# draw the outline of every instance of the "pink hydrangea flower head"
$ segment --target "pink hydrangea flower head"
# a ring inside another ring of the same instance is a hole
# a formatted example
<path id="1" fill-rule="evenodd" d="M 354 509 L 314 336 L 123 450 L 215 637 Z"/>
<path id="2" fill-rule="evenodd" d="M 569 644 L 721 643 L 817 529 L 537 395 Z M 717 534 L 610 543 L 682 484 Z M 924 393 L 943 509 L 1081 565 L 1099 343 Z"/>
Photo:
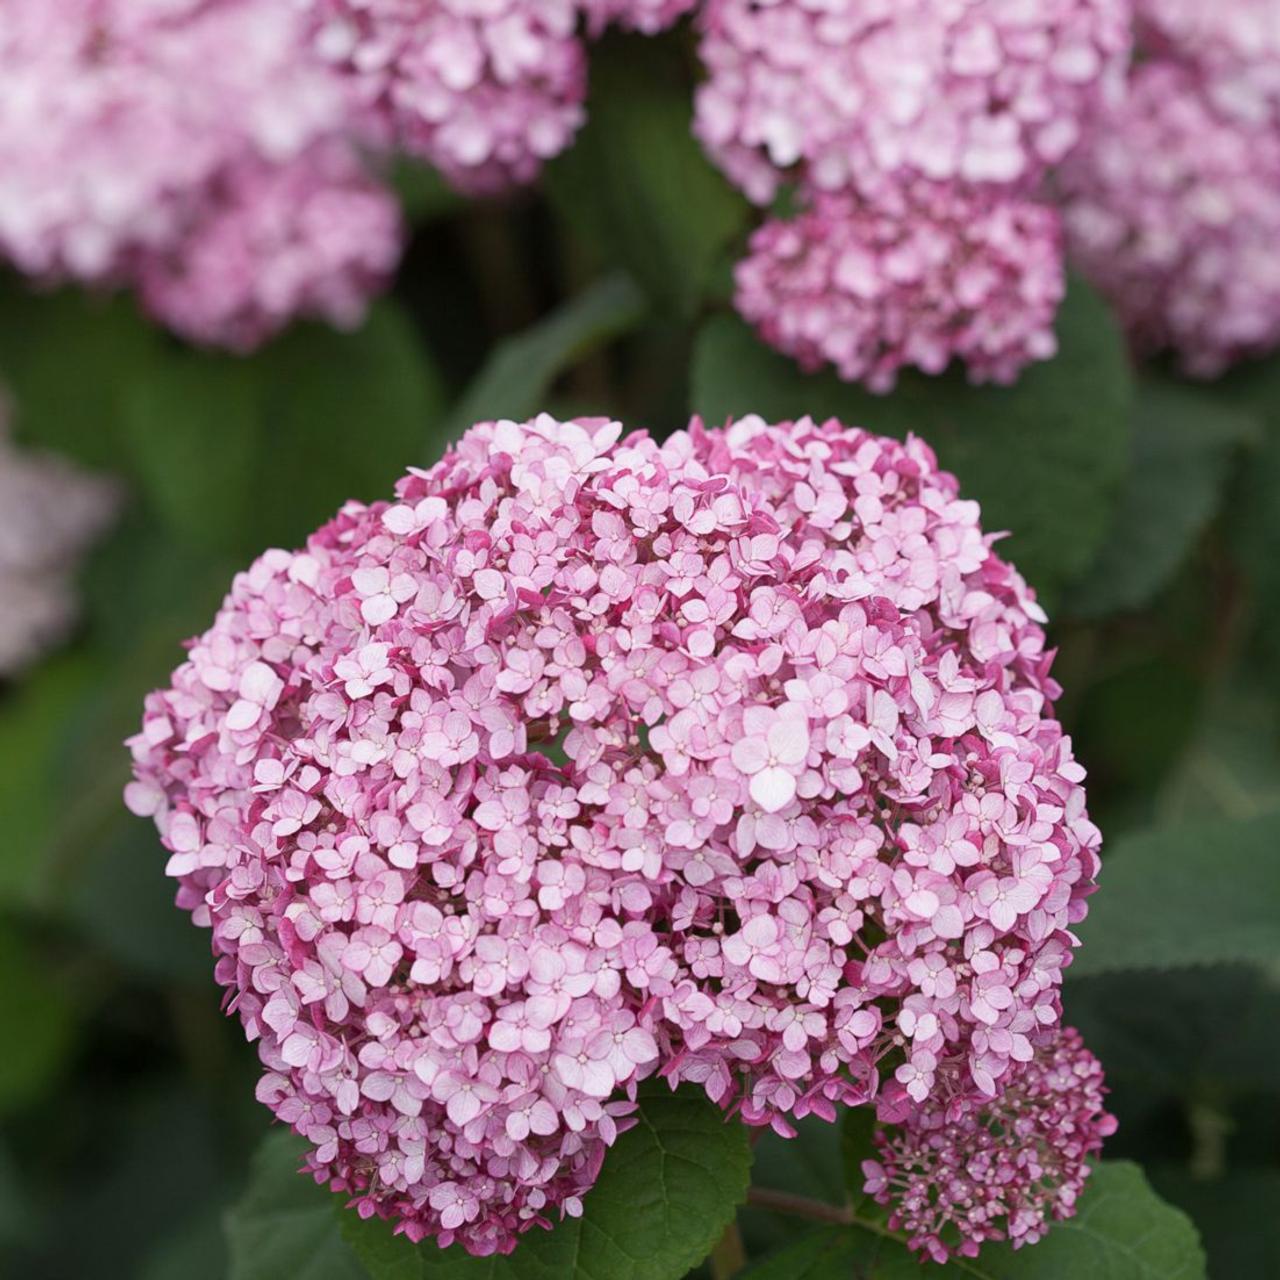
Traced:
<path id="1" fill-rule="evenodd" d="M 543 162 L 566 148 L 582 122 L 586 85 L 585 54 L 576 34 L 578 0 L 306 0 L 316 26 L 315 45 L 323 59 L 344 71 L 376 132 L 425 157 L 462 190 L 486 195 L 534 179 Z"/>
<path id="2" fill-rule="evenodd" d="M 367 300 L 387 282 L 399 258 L 402 230 L 398 205 L 388 189 L 372 182 L 360 161 L 345 143 L 332 138 L 282 165 L 265 164 L 254 157 L 229 167 L 178 244 L 170 250 L 142 254 L 137 269 L 144 306 L 175 331 L 198 342 L 250 351 L 298 315 L 321 319 L 345 329 L 356 326 L 365 313 Z"/>
<path id="3" fill-rule="evenodd" d="M 925 445 L 810 420 L 772 426 L 752 417 L 709 432 L 697 421 L 662 444 L 603 420 L 561 421 L 479 423 L 435 466 L 402 479 L 394 503 L 349 504 L 299 552 L 270 551 L 237 580 L 212 629 L 194 642 L 170 689 L 148 698 L 128 804 L 157 821 L 183 906 L 212 931 L 220 978 L 267 1068 L 259 1096 L 312 1143 L 311 1168 L 362 1207 L 479 1254 L 512 1248 L 519 1231 L 578 1208 L 645 1075 L 697 1083 L 728 1112 L 787 1131 L 790 1118 L 871 1100 L 884 1077 L 920 1104 L 957 1088 L 992 1096 L 1059 1013 L 1057 990 L 1097 869 L 1098 833 L 1085 814 L 1082 772 L 1055 720 L 1040 609 Z"/>
<path id="4" fill-rule="evenodd" d="M 1136 66 L 1127 98 L 1062 168 L 1060 180 L 1070 256 L 1117 307 L 1142 353 L 1172 348 L 1189 374 L 1213 377 L 1239 357 L 1267 352 L 1280 344 L 1280 266 L 1273 251 L 1280 232 L 1280 129 L 1220 111 L 1202 74 L 1183 64 L 1154 60 Z"/>
<path id="5" fill-rule="evenodd" d="M 119 503 L 117 487 L 107 479 L 82 472 L 63 459 L 18 449 L 9 439 L 7 407 L 0 398 L 0 602 L 0 679 L 15 675 L 61 639 L 73 623 L 77 612 L 74 575 L 79 559 L 110 522 Z"/>
<path id="6" fill-rule="evenodd" d="M 884 1109 L 894 1111 L 895 1126 L 877 1131 L 878 1159 L 863 1163 L 867 1192 L 891 1210 L 890 1227 L 907 1231 L 910 1247 L 940 1264 L 955 1256 L 974 1257 L 985 1241 L 1008 1240 L 1014 1249 L 1040 1241 L 1053 1221 L 1071 1217 L 1090 1171 L 1088 1161 L 1116 1129 L 1116 1119 L 1104 1110 L 1103 1070 L 1076 1031 L 1061 1028 L 1035 1036 L 1034 1055 L 1014 1069 L 996 1100 L 927 1103 L 902 1109 L 889 1099 Z"/>
<path id="7" fill-rule="evenodd" d="M 611 23 L 647 34 L 655 34 L 673 25 L 678 19 L 694 10 L 698 0 L 581 0 L 591 30 L 596 33 Z"/>
<path id="8" fill-rule="evenodd" d="M 1192 0 L 1136 0 L 1139 41 L 1149 52 L 1191 63 L 1208 75 L 1207 89 L 1220 109 L 1256 122 L 1275 117 L 1280 104 L 1280 9 L 1270 0 L 1227 0 L 1209 5 Z"/>
<path id="9" fill-rule="evenodd" d="M 830 363 L 844 379 L 864 382 L 875 391 L 892 390 L 899 369 L 907 364 L 937 374 L 955 358 L 965 363 L 972 381 L 1011 382 L 1030 361 L 1050 358 L 1056 351 L 1054 320 L 1065 286 L 1060 220 L 1054 209 L 1021 197 L 960 185 L 917 182 L 885 182 L 870 200 L 853 194 L 816 192 L 801 215 L 790 221 L 769 220 L 752 236 L 750 253 L 736 268 L 736 306 L 766 341 L 812 370 Z"/>
<path id="10" fill-rule="evenodd" d="M 978 4 L 939 0 L 709 0 L 703 12 L 702 55 L 709 77 L 698 94 L 695 128 L 713 157 L 754 201 L 769 202 L 783 174 L 800 167 L 820 189 L 843 189 L 862 173 L 912 173 L 932 179 L 999 184 L 1028 183 L 1067 154 L 1078 139 L 1083 120 L 1122 79 L 1132 38 L 1129 0 L 993 0 Z"/>
<path id="11" fill-rule="evenodd" d="M 292 6 L 269 0 L 138 0 L 7 0 L 0 12 L 0 171 L 0 249 L 27 273 L 94 279 L 121 277 L 137 249 L 169 247 L 179 237 L 210 184 L 246 152 L 273 162 L 285 161 L 341 126 L 345 108 L 341 89 L 305 49 L 305 30 Z"/>

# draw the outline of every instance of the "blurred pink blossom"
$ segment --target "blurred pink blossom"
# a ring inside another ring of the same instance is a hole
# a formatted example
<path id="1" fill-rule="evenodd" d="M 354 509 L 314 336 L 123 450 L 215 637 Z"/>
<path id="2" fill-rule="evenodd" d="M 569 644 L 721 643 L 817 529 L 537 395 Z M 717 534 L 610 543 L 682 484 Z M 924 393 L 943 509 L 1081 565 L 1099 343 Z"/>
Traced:
<path id="1" fill-rule="evenodd" d="M 881 183 L 872 197 L 818 192 L 794 220 L 769 219 L 752 237 L 749 254 L 736 268 L 736 306 L 764 339 L 811 370 L 831 363 L 843 379 L 864 382 L 875 391 L 891 390 L 903 365 L 938 374 L 954 359 L 963 362 L 972 381 L 1012 382 L 1029 362 L 1050 358 L 1056 351 L 1054 319 L 1065 290 L 1061 228 L 1057 213 L 1047 206 L 1013 195 L 919 181 L 905 184 Z"/>
<path id="2" fill-rule="evenodd" d="M 7 406 L 0 402 L 0 679 L 15 675 L 64 637 L 76 618 L 77 606 L 74 579 L 80 557 L 111 522 L 120 498 L 114 482 L 85 473 L 61 458 L 18 448 L 9 438 Z"/>
<path id="3" fill-rule="evenodd" d="M 381 284 L 398 253 L 394 205 L 364 174 L 351 142 L 349 103 L 342 84 L 311 54 L 303 19 L 294 6 L 265 0 L 7 0 L 0 16 L 0 253 L 37 278 L 127 284 L 143 277 L 145 299 L 187 336 L 244 347 L 262 339 L 298 311 L 349 325 L 359 318 L 366 294 Z"/>
<path id="4" fill-rule="evenodd" d="M 1211 378 L 1242 356 L 1263 353 L 1280 344 L 1280 262 L 1274 250 L 1280 237 L 1280 125 L 1269 120 L 1255 121 L 1222 110 L 1211 92 L 1211 80 L 1187 64 L 1153 59 L 1136 65 L 1126 101 L 1107 116 L 1060 172 L 1059 181 L 1070 253 L 1083 272 L 1113 301 L 1141 353 L 1173 349 L 1189 374 Z"/>
<path id="5" fill-rule="evenodd" d="M 457 188 L 474 193 L 492 193 L 534 179 L 543 162 L 566 148 L 582 123 L 586 85 L 586 54 L 576 35 L 579 0 L 328 0 L 303 0 L 315 26 L 314 45 L 322 60 L 338 69 L 351 86 L 376 136 L 419 154 L 440 169 Z"/>
<path id="6" fill-rule="evenodd" d="M 903 174 L 974 184 L 1027 185 L 1065 156 L 1078 141 L 1083 123 L 1122 83 L 1131 41 L 1130 0 L 988 0 L 979 4 L 934 0 L 707 0 L 702 16 L 701 54 L 709 75 L 698 95 L 695 129 L 713 157 L 755 202 L 768 203 L 783 177 L 794 172 L 820 190 L 844 189 L 870 175 Z"/>

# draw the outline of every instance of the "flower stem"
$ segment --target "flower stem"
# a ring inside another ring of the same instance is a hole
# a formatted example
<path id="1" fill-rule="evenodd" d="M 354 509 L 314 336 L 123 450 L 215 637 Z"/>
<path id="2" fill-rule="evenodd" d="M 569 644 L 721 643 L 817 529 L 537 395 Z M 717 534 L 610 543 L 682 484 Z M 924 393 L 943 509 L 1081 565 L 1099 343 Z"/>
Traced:
<path id="1" fill-rule="evenodd" d="M 747 1264 L 747 1258 L 739 1229 L 736 1220 L 730 1222 L 710 1255 L 709 1264 L 712 1280 L 729 1280 L 744 1270 Z"/>
<path id="2" fill-rule="evenodd" d="M 748 1192 L 748 1203 L 756 1207 L 772 1211 L 806 1218 L 818 1222 L 835 1225 L 852 1225 L 856 1219 L 849 1208 L 835 1205 L 786 1192 L 762 1187 L 751 1187 Z"/>

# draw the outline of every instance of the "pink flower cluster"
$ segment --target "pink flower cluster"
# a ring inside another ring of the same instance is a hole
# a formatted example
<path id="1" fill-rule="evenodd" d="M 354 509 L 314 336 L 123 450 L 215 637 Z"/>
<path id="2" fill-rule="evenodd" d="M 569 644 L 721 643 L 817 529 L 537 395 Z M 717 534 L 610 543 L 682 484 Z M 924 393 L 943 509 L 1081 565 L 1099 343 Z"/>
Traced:
<path id="1" fill-rule="evenodd" d="M 1068 153 L 1079 138 L 1082 122 L 1122 79 L 1130 44 L 1130 0 L 775 0 L 707 0 L 701 53 L 710 76 L 698 95 L 696 128 L 711 154 L 755 201 L 767 203 L 784 175 L 799 166 L 815 188 L 844 190 L 864 180 L 866 174 L 909 174 L 933 180 L 1004 186 L 1029 183 Z"/>
<path id="2" fill-rule="evenodd" d="M 1164 3 L 1144 7 L 1145 30 L 1158 53 L 1135 64 L 1126 100 L 1111 110 L 1060 172 L 1060 184 L 1070 251 L 1084 272 L 1113 301 L 1142 354 L 1174 349 L 1187 373 L 1211 378 L 1240 357 L 1264 353 L 1280 345 L 1280 269 L 1273 252 L 1280 226 L 1280 15 L 1273 7 L 1238 2 L 1202 7 Z"/>
<path id="3" fill-rule="evenodd" d="M 1104 1110 L 1103 1069 L 1073 1029 L 1058 1029 L 1036 1036 L 1034 1057 L 1014 1070 L 997 1099 L 948 1107 L 936 1102 L 903 1107 L 901 1098 L 882 1103 L 881 1111 L 891 1110 L 896 1127 L 876 1133 L 879 1159 L 863 1162 L 867 1193 L 892 1210 L 888 1225 L 908 1232 L 910 1246 L 941 1265 L 954 1256 L 975 1257 L 985 1241 L 1008 1240 L 1015 1249 L 1041 1240 L 1053 1221 L 1071 1217 L 1090 1170 L 1087 1162 L 1116 1128 L 1116 1119 Z"/>
<path id="4" fill-rule="evenodd" d="M 1054 319 L 1064 293 L 1060 220 L 1054 210 L 1037 202 L 954 185 L 919 183 L 890 187 L 872 203 L 846 194 L 817 193 L 808 209 L 792 220 L 768 219 L 752 238 L 750 254 L 736 268 L 736 307 L 771 345 L 794 356 L 806 371 L 831 363 L 842 378 L 865 383 L 872 391 L 891 391 L 901 366 L 912 365 L 936 375 L 955 357 L 966 363 L 971 381 L 1012 382 L 1027 362 L 1049 358 L 1056 350 Z"/>
<path id="5" fill-rule="evenodd" d="M 1027 363 L 1053 355 L 1052 324 L 1065 284 L 1057 213 L 1033 202 L 1044 173 L 1074 148 L 1088 119 L 1121 83 L 1130 44 L 1130 0 L 991 0 L 983 3 L 907 0 L 709 0 L 703 15 L 702 55 L 710 75 L 698 95 L 695 129 L 713 157 L 755 202 L 768 203 L 788 179 L 799 183 L 801 214 L 792 224 L 766 223 L 738 274 L 737 308 L 769 342 L 811 370 L 829 361 L 841 376 L 887 392 L 904 364 L 937 374 L 954 358 L 967 362 L 972 379 L 1012 381 Z"/>
<path id="6" fill-rule="evenodd" d="M 576 33 L 580 0 L 332 0 L 305 0 L 315 25 L 314 45 L 323 60 L 338 68 L 350 82 L 376 134 L 426 158 L 463 191 L 490 193 L 533 179 L 544 161 L 567 147 L 584 118 L 586 55 Z"/>
<path id="7" fill-rule="evenodd" d="M 390 195 L 370 185 L 346 135 L 347 106 L 340 85 L 307 52 L 302 21 L 290 5 L 264 0 L 7 0 L 0 11 L 0 173 L 0 252 L 30 275 L 111 283 L 147 281 L 144 292 L 160 314 L 200 340 L 244 346 L 261 341 L 298 310 L 348 324 L 399 256 L 397 215 Z M 210 259 L 225 249 L 226 265 Z"/>
<path id="8" fill-rule="evenodd" d="M 0 402 L 0 679 L 15 675 L 65 635 L 76 615 L 74 576 L 79 559 L 110 522 L 118 505 L 118 493 L 113 482 L 81 472 L 63 459 L 20 450 L 9 440 L 6 407 Z"/>
<path id="9" fill-rule="evenodd" d="M 1270 0 L 1223 0 L 1209 5 L 1198 0 L 1135 0 L 1140 42 L 1148 52 L 1193 63 L 1208 74 L 1207 90 L 1220 110 L 1258 123 L 1280 108 L 1280 9 Z"/>
<path id="10" fill-rule="evenodd" d="M 661 445 L 602 420 L 560 421 L 478 424 L 440 464 L 402 479 L 395 503 L 349 504 L 299 552 L 270 551 L 237 580 L 211 631 L 194 642 L 170 689 L 148 698 L 127 803 L 159 826 L 181 905 L 212 930 L 219 978 L 267 1067 L 259 1097 L 312 1143 L 311 1168 L 361 1208 L 478 1253 L 511 1249 L 520 1231 L 579 1206 L 645 1075 L 692 1082 L 754 1126 L 868 1102 L 886 1079 L 919 1106 L 1002 1091 L 1059 1017 L 1058 987 L 1098 866 L 1098 832 L 1086 816 L 1082 772 L 1050 710 L 1057 693 L 1034 599 L 922 441 L 893 442 L 834 422 L 694 424 Z"/>
<path id="11" fill-rule="evenodd" d="M 364 316 L 368 299 L 382 287 L 399 259 L 401 228 L 398 209 L 382 187 L 372 181 L 348 146 L 330 139 L 284 165 L 265 164 L 253 157 L 230 167 L 220 178 L 216 198 L 198 211 L 180 242 L 170 252 L 149 254 L 138 266 L 139 292 L 149 312 L 194 342 L 251 350 L 297 315 L 322 316 L 337 327 L 355 328 Z"/>

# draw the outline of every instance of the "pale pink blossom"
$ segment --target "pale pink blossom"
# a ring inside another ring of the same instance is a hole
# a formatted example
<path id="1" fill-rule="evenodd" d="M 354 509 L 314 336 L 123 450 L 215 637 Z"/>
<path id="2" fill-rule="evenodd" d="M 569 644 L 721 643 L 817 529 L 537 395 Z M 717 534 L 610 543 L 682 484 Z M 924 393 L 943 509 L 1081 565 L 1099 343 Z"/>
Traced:
<path id="1" fill-rule="evenodd" d="M 1071 151 L 1092 113 L 1119 89 L 1130 52 L 1131 18 L 1128 0 L 1002 0 L 979 4 L 932 0 L 707 0 L 702 16 L 701 54 L 709 75 L 698 95 L 695 129 L 712 156 L 754 201 L 768 204 L 785 175 L 794 171 L 820 190 L 845 189 L 867 176 L 904 174 L 936 181 L 1025 186 Z"/>
<path id="2" fill-rule="evenodd" d="M 909 365 L 936 375 L 953 360 L 963 363 L 972 382 L 1012 382 L 1026 365 L 1055 355 L 1054 319 L 1065 291 L 1062 238 L 1058 213 L 1045 205 L 1017 195 L 943 183 L 885 181 L 869 195 L 812 192 L 804 209 L 793 220 L 767 220 L 752 237 L 749 254 L 737 265 L 735 306 L 766 340 L 810 371 L 830 363 L 845 380 L 865 382 L 873 391 L 891 391 L 901 368 Z"/>
<path id="3" fill-rule="evenodd" d="M 479 423 L 434 468 L 409 472 L 392 503 L 349 503 L 298 552 L 270 551 L 237 579 L 210 632 L 193 643 L 170 688 L 147 699 L 128 802 L 156 820 L 183 907 L 212 932 L 218 975 L 267 1069 L 259 1096 L 310 1142 L 309 1168 L 368 1213 L 478 1254 L 511 1250 L 522 1232 L 577 1213 L 646 1076 L 699 1085 L 727 1112 L 790 1134 L 793 1120 L 895 1092 L 919 1107 L 998 1097 L 1060 1014 L 1058 990 L 1098 867 L 1098 834 L 1085 815 L 1082 774 L 1050 709 L 1055 696 L 1038 606 L 925 444 L 809 419 L 772 426 L 752 416 L 709 431 L 698 420 L 660 445 L 613 422 Z"/>
<path id="4" fill-rule="evenodd" d="M 585 52 L 576 34 L 578 0 L 342 0 L 301 0 L 314 26 L 313 47 L 320 60 L 334 67 L 347 82 L 373 136 L 422 155 L 465 192 L 490 193 L 534 178 L 544 162 L 568 146 L 583 120 L 586 85 Z"/>
<path id="5" fill-rule="evenodd" d="M 1205 74 L 1181 62 L 1153 59 L 1135 66 L 1127 98 L 1104 119 L 1058 175 L 1070 253 L 1082 271 L 1115 304 L 1139 351 L 1145 355 L 1171 348 L 1188 374 L 1212 378 L 1241 357 L 1264 354 L 1280 345 L 1280 265 L 1273 250 L 1280 232 L 1280 122 L 1252 119 L 1223 111 Z"/>

